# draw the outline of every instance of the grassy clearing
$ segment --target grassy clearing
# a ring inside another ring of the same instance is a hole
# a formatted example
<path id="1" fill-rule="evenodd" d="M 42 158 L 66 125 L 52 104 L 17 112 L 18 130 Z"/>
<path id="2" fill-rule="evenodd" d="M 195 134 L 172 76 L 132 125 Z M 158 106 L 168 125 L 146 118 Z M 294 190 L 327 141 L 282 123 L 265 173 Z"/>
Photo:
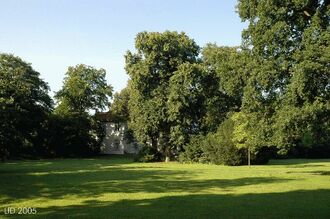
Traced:
<path id="1" fill-rule="evenodd" d="M 116 218 L 330 218 L 330 160 L 290 160 L 272 161 L 269 165 L 246 167 L 230 167 L 211 165 L 168 163 L 151 163 L 147 164 L 133 163 L 129 158 L 117 157 L 91 159 L 75 159 L 9 162 L 0 165 L 0 202 L 1 210 L 0 217 L 17 218 L 61 218 L 65 217 Z M 35 215 L 4 215 L 4 207 L 34 207 L 39 212 Z"/>

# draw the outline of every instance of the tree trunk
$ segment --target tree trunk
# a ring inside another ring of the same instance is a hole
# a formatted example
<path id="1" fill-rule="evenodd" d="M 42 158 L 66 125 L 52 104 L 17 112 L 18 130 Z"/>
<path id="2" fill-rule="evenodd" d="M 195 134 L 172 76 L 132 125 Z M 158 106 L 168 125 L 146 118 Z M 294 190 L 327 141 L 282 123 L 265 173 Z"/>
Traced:
<path id="1" fill-rule="evenodd" d="M 165 151 L 165 162 L 169 162 L 171 158 L 171 151 L 169 147 L 168 146 L 167 144 Z"/>
<path id="2" fill-rule="evenodd" d="M 250 146 L 248 146 L 248 166 L 250 166 L 250 158 L 251 160 L 250 152 L 251 154 L 250 150 Z"/>
<path id="3" fill-rule="evenodd" d="M 165 156 L 165 162 L 169 162 L 171 159 L 171 149 L 169 143 L 169 136 L 168 138 L 170 131 L 166 129 L 160 134 L 160 136 L 159 143 Z"/>
<path id="4" fill-rule="evenodd" d="M 158 145 L 157 138 L 153 137 L 151 139 L 151 144 L 152 148 L 158 149 L 157 148 L 157 143 Z"/>
<path id="5" fill-rule="evenodd" d="M 1 158 L 1 161 L 2 163 L 6 161 L 6 159 L 9 154 L 9 152 L 5 149 L 3 149 L 0 154 Z"/>

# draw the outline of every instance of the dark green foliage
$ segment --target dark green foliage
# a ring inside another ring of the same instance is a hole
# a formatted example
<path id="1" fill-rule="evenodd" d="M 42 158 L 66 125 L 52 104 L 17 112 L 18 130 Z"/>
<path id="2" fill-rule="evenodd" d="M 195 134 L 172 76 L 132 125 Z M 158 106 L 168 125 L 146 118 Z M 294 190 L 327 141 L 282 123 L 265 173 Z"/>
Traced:
<path id="1" fill-rule="evenodd" d="M 143 146 L 139 152 L 135 157 L 134 160 L 138 162 L 145 162 L 143 163 L 150 162 L 154 162 L 163 160 L 163 155 L 156 149 L 152 147 L 146 145 L 144 146 Z"/>
<path id="2" fill-rule="evenodd" d="M 249 24 L 242 34 L 243 44 L 239 47 L 220 47 L 214 44 L 208 44 L 203 50 L 200 58 L 200 47 L 184 33 L 166 31 L 162 33 L 156 32 L 140 32 L 135 39 L 136 52 L 127 52 L 125 57 L 127 74 L 131 77 L 126 88 L 114 95 L 114 99 L 109 112 L 112 122 L 127 123 L 129 128 L 125 133 L 125 140 L 130 143 L 136 140 L 144 146 L 136 159 L 143 162 L 168 160 L 179 154 L 182 162 L 209 162 L 217 164 L 236 165 L 245 164 L 251 153 L 251 164 L 266 163 L 275 151 L 282 157 L 330 157 L 330 2 L 326 0 L 297 0 L 293 1 L 239 0 L 237 7 L 241 19 Z M 33 70 L 31 66 L 13 55 L 0 54 L 0 157 L 77 156 L 86 156 L 98 153 L 103 131 L 101 123 L 89 114 L 103 110 L 110 105 L 108 100 L 112 94 L 112 87 L 105 82 L 105 69 L 97 69 L 82 64 L 68 68 L 62 89 L 56 93 L 57 107 L 52 115 L 52 101 L 48 94 L 49 89 L 46 83 L 39 78 L 39 73 Z"/>
<path id="3" fill-rule="evenodd" d="M 180 155 L 180 162 L 197 162 L 206 163 L 221 164 L 235 166 L 245 164 L 247 164 L 247 148 L 240 148 L 236 147 L 233 141 L 234 121 L 231 119 L 226 119 L 219 127 L 216 133 L 210 133 L 206 136 L 196 136 L 192 138 L 189 144 L 184 146 L 185 152 Z M 274 154 L 276 153 L 273 148 L 265 147 L 261 147 L 253 151 L 251 158 L 251 164 L 263 164 L 268 163 L 269 159 L 274 158 Z"/>
<path id="4" fill-rule="evenodd" d="M 129 125 L 134 131 L 135 136 L 139 142 L 144 143 L 149 142 L 153 148 L 160 151 L 169 159 L 173 156 L 172 151 L 176 149 L 178 145 L 173 144 L 174 139 L 172 137 L 173 130 L 177 131 L 179 129 L 181 134 L 182 128 L 173 126 L 173 121 L 169 120 L 171 112 L 168 102 L 173 86 L 170 85 L 171 79 L 179 71 L 179 66 L 183 64 L 196 63 L 199 49 L 195 42 L 184 33 L 166 31 L 165 33 L 151 32 L 143 32 L 138 34 L 135 41 L 136 53 L 128 52 L 125 57 L 126 61 L 126 69 L 131 79 L 129 83 L 130 94 L 129 109 L 130 121 Z"/>
<path id="5" fill-rule="evenodd" d="M 237 47 L 221 47 L 214 44 L 208 44 L 203 50 L 203 61 L 208 68 L 215 72 L 217 76 L 218 88 L 222 93 L 226 94 L 226 98 L 216 100 L 222 103 L 218 108 L 218 113 L 226 113 L 229 111 L 238 111 L 241 107 L 244 88 L 249 77 L 251 71 L 254 67 L 252 58 L 248 50 L 242 50 Z M 220 96 L 214 92 L 213 95 L 216 96 Z"/>
<path id="6" fill-rule="evenodd" d="M 135 139 L 133 130 L 128 128 L 124 130 L 124 132 L 123 136 L 124 140 L 128 143 L 136 143 L 136 139 Z"/>
<path id="7" fill-rule="evenodd" d="M 106 83 L 106 78 L 105 80 L 106 73 L 104 69 L 96 69 L 90 66 L 80 64 L 73 67 L 69 67 L 64 80 L 62 89 L 56 93 L 55 97 L 58 103 L 56 111 L 60 113 L 68 113 L 73 112 L 82 114 L 91 110 L 99 111 L 100 110 L 104 110 L 107 105 L 108 107 L 109 99 L 112 94 L 112 87 Z"/>
<path id="8" fill-rule="evenodd" d="M 181 161 L 186 162 L 210 162 L 215 164 L 236 165 L 241 165 L 244 161 L 243 150 L 236 148 L 232 140 L 233 127 L 234 125 L 233 120 L 227 119 L 221 124 L 216 133 L 210 133 L 206 136 L 200 136 L 193 138 L 191 142 L 185 146 L 185 151 L 181 157 Z"/>
<path id="9" fill-rule="evenodd" d="M 238 149 L 234 144 L 232 140 L 233 131 L 234 125 L 233 121 L 231 119 L 227 119 L 220 125 L 216 133 L 211 133 L 206 137 L 203 148 L 205 154 L 209 159 L 212 163 L 217 164 L 234 165 L 238 165 L 243 164 L 244 160 L 244 155 L 243 157 L 242 149 Z"/>
<path id="10" fill-rule="evenodd" d="M 62 89 L 56 93 L 55 97 L 58 103 L 49 128 L 50 136 L 49 143 L 50 155 L 57 156 L 89 156 L 99 154 L 101 142 L 104 136 L 104 128 L 101 122 L 94 116 L 89 115 L 91 110 L 99 111 L 109 105 L 108 98 L 111 97 L 112 91 L 111 86 L 106 84 L 105 75 L 106 74 L 104 69 L 100 69 L 98 70 L 92 67 L 81 64 L 74 67 L 69 67 Z"/>
<path id="11" fill-rule="evenodd" d="M 255 68 L 251 69 L 249 77 L 246 82 L 243 95 L 242 109 L 252 120 L 247 121 L 249 127 L 259 127 L 254 132 L 259 135 L 248 135 L 247 142 L 254 142 L 253 147 L 263 145 L 271 146 L 275 145 L 280 149 L 279 153 L 283 155 L 290 151 L 308 151 L 312 148 L 321 145 L 329 145 L 330 139 L 329 119 L 330 109 L 329 105 L 330 61 L 330 8 L 329 1 L 316 0 L 312 1 L 299 0 L 295 1 L 270 1 L 264 0 L 258 1 L 240 0 L 238 4 L 238 11 L 243 21 L 249 22 L 249 26 L 243 33 L 243 49 L 251 51 L 251 55 Z M 259 129 L 264 130 L 260 133 Z"/>
<path id="12" fill-rule="evenodd" d="M 330 148 L 328 144 L 311 145 L 307 147 L 301 144 L 298 144 L 297 146 L 290 148 L 286 157 L 297 158 L 329 158 L 330 156 Z"/>
<path id="13" fill-rule="evenodd" d="M 95 155 L 99 154 L 101 142 L 104 136 L 104 129 L 103 124 L 94 118 L 88 115 L 83 115 L 75 113 L 72 113 L 63 115 L 54 114 L 50 119 L 48 125 L 48 133 L 49 135 L 47 141 L 47 152 L 46 156 L 53 157 L 83 157 Z"/>
<path id="14" fill-rule="evenodd" d="M 257 165 L 266 164 L 268 163 L 270 159 L 278 158 L 277 152 L 278 150 L 277 148 L 273 146 L 272 147 L 266 146 L 262 146 L 264 147 L 259 147 L 258 150 L 251 154 L 251 164 Z M 245 149 L 244 153 L 245 155 L 245 160 L 247 155 L 247 150 Z M 246 161 L 245 162 L 246 164 Z"/>
<path id="15" fill-rule="evenodd" d="M 276 116 L 280 119 L 286 121 L 281 124 L 278 119 L 275 127 L 277 130 L 275 137 L 276 143 L 282 145 L 294 144 L 299 147 L 303 146 L 307 149 L 313 147 L 318 147 L 321 145 L 329 145 L 330 139 L 330 131 L 329 127 L 330 121 L 330 107 L 329 103 L 330 93 L 329 87 L 330 79 L 330 44 L 329 19 L 325 17 L 324 13 L 328 13 L 328 17 L 330 12 L 329 5 L 327 11 L 321 8 L 316 11 L 311 20 L 309 25 L 305 30 L 302 36 L 301 47 L 296 52 L 293 57 L 296 64 L 292 70 L 293 74 L 283 99 L 283 105 L 282 109 L 278 110 Z"/>
<path id="16" fill-rule="evenodd" d="M 207 67 L 200 64 L 181 64 L 170 80 L 170 93 L 168 101 L 168 119 L 171 123 L 170 136 L 170 140 L 171 144 L 175 145 L 178 150 L 182 149 L 184 144 L 188 143 L 190 136 L 202 133 L 207 133 L 211 131 L 213 126 L 218 125 L 220 120 L 224 117 L 223 113 L 226 105 L 224 95 L 218 89 L 218 78 L 213 71 L 208 70 Z M 216 108 L 216 116 L 212 110 Z"/>
<path id="17" fill-rule="evenodd" d="M 203 150 L 205 143 L 205 136 L 201 135 L 197 135 L 190 138 L 190 142 L 184 146 L 184 152 L 182 152 L 179 156 L 179 161 L 185 163 L 209 163 L 209 159 L 206 156 Z"/>
<path id="18" fill-rule="evenodd" d="M 0 158 L 13 157 L 30 156 L 32 155 L 39 156 L 41 152 L 40 148 L 44 138 L 43 133 L 44 125 L 47 118 L 52 109 L 52 101 L 48 94 L 49 88 L 47 84 L 40 77 L 39 73 L 32 69 L 31 65 L 25 62 L 18 57 L 7 54 L 0 54 L 0 140 Z"/>
<path id="19" fill-rule="evenodd" d="M 116 92 L 113 97 L 113 101 L 111 104 L 110 109 L 110 113 L 112 117 L 112 120 L 116 122 L 125 122 L 129 121 L 129 110 L 128 105 L 130 97 L 130 92 L 128 87 L 125 88 L 119 92 Z"/>
<path id="20" fill-rule="evenodd" d="M 105 70 L 96 70 L 88 66 L 80 65 L 75 68 L 70 67 L 62 90 L 57 93 L 57 98 L 60 104 L 57 108 L 58 114 L 52 114 L 52 101 L 48 94 L 49 89 L 46 83 L 39 78 L 39 73 L 33 70 L 31 66 L 23 61 L 19 58 L 11 55 L 0 54 L 0 107 L 1 111 L 0 116 L 1 123 L 0 134 L 0 154 L 2 158 L 9 157 L 13 158 L 24 157 L 34 158 L 43 157 L 49 157 L 88 156 L 98 154 L 101 141 L 104 133 L 102 124 L 86 112 L 92 109 L 103 109 L 107 102 L 107 96 L 111 94 L 111 88 L 105 84 Z"/>

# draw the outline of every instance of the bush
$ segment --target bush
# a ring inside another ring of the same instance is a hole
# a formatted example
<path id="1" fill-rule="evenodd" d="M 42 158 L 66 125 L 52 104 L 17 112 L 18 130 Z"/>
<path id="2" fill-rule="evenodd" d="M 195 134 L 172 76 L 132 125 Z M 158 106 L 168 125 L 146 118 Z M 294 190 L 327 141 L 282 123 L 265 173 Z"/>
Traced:
<path id="1" fill-rule="evenodd" d="M 256 165 L 266 164 L 268 163 L 270 159 L 275 158 L 278 156 L 277 153 L 278 149 L 276 147 L 272 147 L 264 146 L 259 148 L 258 148 L 252 153 L 251 154 L 251 164 Z M 247 150 L 245 150 L 245 158 L 247 161 Z M 246 160 L 245 164 L 247 162 Z"/>
<path id="2" fill-rule="evenodd" d="M 100 150 L 101 140 L 103 139 L 104 133 L 103 125 L 95 119 L 88 115 L 72 114 L 64 115 L 60 115 L 54 114 L 49 120 L 47 127 L 48 129 L 48 138 L 45 144 L 45 148 L 48 152 L 47 156 L 52 157 L 85 157 L 99 154 Z"/>
<path id="3" fill-rule="evenodd" d="M 135 155 L 134 161 L 139 162 L 152 162 L 161 161 L 162 159 L 161 153 L 156 149 L 146 145 L 144 145 L 136 156 Z"/>
<path id="4" fill-rule="evenodd" d="M 244 153 L 242 149 L 237 149 L 232 141 L 233 124 L 232 120 L 225 120 L 219 127 L 216 133 L 210 133 L 206 136 L 199 135 L 192 138 L 189 144 L 184 147 L 185 151 L 180 156 L 180 162 L 198 162 L 203 163 L 208 162 L 216 164 L 233 165 L 242 165 L 244 158 Z"/>
<path id="5" fill-rule="evenodd" d="M 194 136 L 190 141 L 184 148 L 185 150 L 180 156 L 180 162 L 192 162 L 220 164 L 228 165 L 233 166 L 247 164 L 247 149 L 244 148 L 240 149 L 237 148 L 232 140 L 233 131 L 234 127 L 234 123 L 231 119 L 227 119 L 220 125 L 216 133 L 210 133 L 206 136 L 198 135 L 200 136 Z M 273 148 L 265 147 L 261 147 L 254 151 L 251 155 L 251 164 L 264 164 L 268 162 L 271 157 L 273 157 L 276 152 Z"/>
<path id="6" fill-rule="evenodd" d="M 330 145 L 322 144 L 318 144 L 320 145 L 312 145 L 308 147 L 301 145 L 297 145 L 296 147 L 292 147 L 287 155 L 287 158 L 311 158 L 315 159 L 317 158 L 319 159 L 330 158 Z"/>
<path id="7" fill-rule="evenodd" d="M 182 152 L 179 156 L 179 162 L 184 163 L 205 163 L 209 162 L 209 161 L 205 155 L 203 150 L 203 146 L 205 138 L 205 136 L 201 135 L 196 135 L 198 136 L 193 136 L 188 144 L 184 146 L 184 152 Z"/>
<path id="8" fill-rule="evenodd" d="M 208 135 L 205 143 L 203 149 L 205 153 L 212 163 L 216 164 L 233 165 L 241 165 L 244 160 L 244 155 L 243 150 L 236 148 L 232 140 L 233 129 L 234 127 L 234 123 L 231 119 L 227 119 L 220 125 L 216 133 Z"/>

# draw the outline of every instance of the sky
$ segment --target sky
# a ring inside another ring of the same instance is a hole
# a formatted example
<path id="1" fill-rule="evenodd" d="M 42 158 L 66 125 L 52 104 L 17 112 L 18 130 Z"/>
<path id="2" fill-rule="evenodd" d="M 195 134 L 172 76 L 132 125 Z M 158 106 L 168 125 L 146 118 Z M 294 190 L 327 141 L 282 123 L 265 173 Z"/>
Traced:
<path id="1" fill-rule="evenodd" d="M 235 11 L 236 0 L 0 0 L 0 53 L 13 53 L 32 65 L 32 67 L 40 73 L 42 78 L 48 83 L 51 89 L 51 95 L 61 88 L 64 76 L 69 66 L 74 66 L 81 63 L 98 68 L 104 68 L 107 72 L 106 80 L 113 86 L 114 91 L 119 91 L 126 86 L 128 76 L 124 69 L 125 64 L 124 55 L 128 50 L 134 51 L 134 42 L 136 34 L 142 31 L 153 31 L 162 32 L 167 30 L 179 32 L 183 31 L 199 45 L 204 46 L 208 43 L 216 43 L 220 46 L 236 46 L 241 44 L 241 32 L 246 26 Z"/>

